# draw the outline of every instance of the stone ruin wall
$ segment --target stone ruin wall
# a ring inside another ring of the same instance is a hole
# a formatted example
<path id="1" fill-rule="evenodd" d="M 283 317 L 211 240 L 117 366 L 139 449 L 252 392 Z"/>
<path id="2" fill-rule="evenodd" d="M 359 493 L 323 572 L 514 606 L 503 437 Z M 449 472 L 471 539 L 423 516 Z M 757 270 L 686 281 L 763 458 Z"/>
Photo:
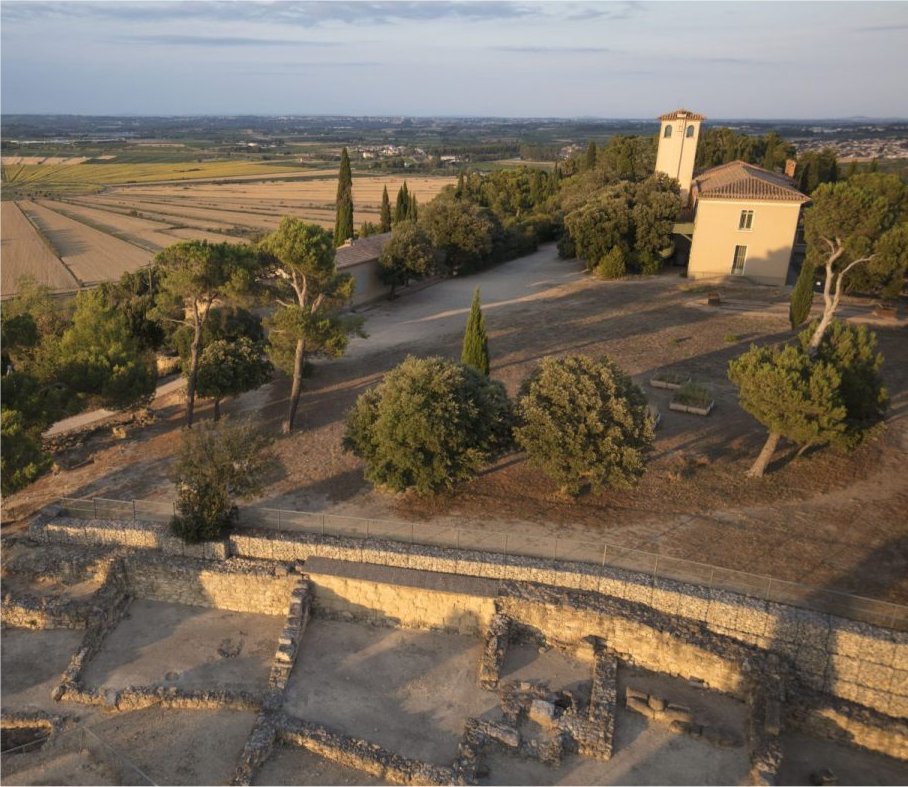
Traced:
<path id="1" fill-rule="evenodd" d="M 529 602 L 512 593 L 497 600 L 502 611 L 585 657 L 582 637 L 601 636 L 616 651 L 651 669 L 703 680 L 713 688 L 744 696 L 747 682 L 737 658 L 772 653 L 790 666 L 804 701 L 788 698 L 800 725 L 908 760 L 908 730 L 903 720 L 908 714 L 908 635 L 815 612 L 677 582 L 659 581 L 654 587 L 649 577 L 609 568 L 397 543 L 258 531 L 232 535 L 227 546 L 232 554 L 258 560 L 228 560 L 198 571 L 173 572 L 174 558 L 154 558 L 149 543 L 126 564 L 129 580 L 141 594 L 159 600 L 284 615 L 291 580 L 286 577 L 286 564 L 305 560 L 315 588 L 315 606 L 324 614 L 422 628 L 446 628 L 468 633 L 485 630 L 496 611 L 496 601 L 488 593 L 408 583 L 389 584 L 355 571 L 318 570 L 320 558 L 442 574 L 548 585 L 551 599 Z M 32 535 L 43 540 L 97 544 L 98 531 L 103 531 L 106 544 L 146 539 L 149 528 L 109 522 L 87 528 L 83 522 L 48 519 L 33 526 Z M 630 604 L 651 620 L 564 603 L 572 591 L 578 599 L 601 593 L 609 604 Z M 736 658 L 724 658 L 693 636 L 696 632 L 740 649 Z M 261 560 L 283 563 L 281 568 L 251 570 Z M 248 599 L 257 597 L 265 602 L 251 609 Z M 231 575 L 230 565 L 248 567 Z M 220 557 L 218 549 L 208 551 L 211 558 Z"/>

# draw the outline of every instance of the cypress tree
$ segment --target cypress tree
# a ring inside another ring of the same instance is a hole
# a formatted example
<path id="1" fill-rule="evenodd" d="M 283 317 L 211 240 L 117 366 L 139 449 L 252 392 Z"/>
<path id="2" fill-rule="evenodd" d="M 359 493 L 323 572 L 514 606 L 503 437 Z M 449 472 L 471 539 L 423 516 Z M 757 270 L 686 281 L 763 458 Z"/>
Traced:
<path id="1" fill-rule="evenodd" d="M 484 324 L 484 318 L 481 311 L 480 296 L 480 290 L 477 286 L 474 293 L 470 314 L 467 323 L 463 343 L 461 363 L 472 367 L 488 377 L 490 364 L 489 360 L 487 336 Z"/>
<path id="2" fill-rule="evenodd" d="M 791 295 L 789 316 L 791 327 L 796 328 L 802 324 L 808 319 L 813 299 L 813 285 L 815 266 L 811 261 L 805 260 L 794 288 Z"/>
<path id="3" fill-rule="evenodd" d="M 418 206 L 416 194 L 410 195 L 408 205 L 406 218 L 407 220 L 416 221 L 418 218 Z"/>
<path id="4" fill-rule="evenodd" d="M 405 180 L 398 192 L 396 203 L 394 218 L 395 223 L 406 219 L 409 205 L 409 195 L 406 181 Z"/>
<path id="5" fill-rule="evenodd" d="M 456 198 L 462 198 L 464 195 L 464 174 L 462 169 L 458 175 L 458 179 L 455 194 Z"/>
<path id="6" fill-rule="evenodd" d="M 352 176 L 350 162 L 347 148 L 343 147 L 339 172 L 336 206 L 336 222 L 334 236 L 334 243 L 337 248 L 347 240 L 353 237 L 354 231 L 353 201 L 352 194 Z"/>
<path id="7" fill-rule="evenodd" d="M 392 222 L 390 204 L 387 186 L 385 186 L 383 190 L 381 207 L 380 220 L 381 232 L 385 233 L 391 231 Z"/>
<path id="8" fill-rule="evenodd" d="M 589 170 L 594 169 L 597 161 L 597 148 L 595 142 L 591 140 L 589 143 L 585 156 L 584 169 Z"/>

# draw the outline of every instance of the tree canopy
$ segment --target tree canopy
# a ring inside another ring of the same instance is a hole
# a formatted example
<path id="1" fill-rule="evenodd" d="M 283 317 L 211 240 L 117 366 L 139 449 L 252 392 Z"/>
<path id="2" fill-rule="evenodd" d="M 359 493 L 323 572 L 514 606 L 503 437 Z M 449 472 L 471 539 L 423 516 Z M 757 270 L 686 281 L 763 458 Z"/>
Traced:
<path id="1" fill-rule="evenodd" d="M 417 359 L 411 356 L 385 376 L 382 382 L 359 397 L 354 407 L 348 414 L 343 446 L 365 462 L 365 477 L 377 486 L 396 491 L 413 489 L 422 495 L 453 488 L 456 484 L 472 477 L 489 461 L 510 446 L 511 406 L 502 384 L 489 379 L 472 368 L 440 358 Z"/>
<path id="2" fill-rule="evenodd" d="M 576 495 L 587 485 L 597 492 L 607 485 L 622 487 L 634 485 L 644 472 L 646 456 L 651 449 L 653 430 L 645 396 L 629 377 L 607 358 L 597 360 L 581 355 L 560 358 L 545 357 L 522 385 L 517 404 L 517 425 L 514 431 L 516 442 L 527 454 L 530 463 L 540 468 L 558 484 L 563 494 Z"/>
<path id="3" fill-rule="evenodd" d="M 344 353 L 350 334 L 361 333 L 361 318 L 340 316 L 340 310 L 352 297 L 354 284 L 352 275 L 337 272 L 334 247 L 331 235 L 319 226 L 286 216 L 277 229 L 261 241 L 260 246 L 266 255 L 272 274 L 271 283 L 280 306 L 269 320 L 269 353 L 274 365 L 293 376 L 288 415 L 283 427 L 284 432 L 292 431 L 302 389 L 302 380 L 307 356 L 320 354 L 335 357 Z"/>
<path id="4" fill-rule="evenodd" d="M 391 297 L 393 298 L 396 287 L 405 285 L 412 279 L 418 279 L 430 273 L 434 267 L 435 253 L 428 235 L 416 222 L 405 220 L 394 225 L 391 237 L 383 249 L 379 259 L 379 277 L 383 283 L 391 286 Z"/>

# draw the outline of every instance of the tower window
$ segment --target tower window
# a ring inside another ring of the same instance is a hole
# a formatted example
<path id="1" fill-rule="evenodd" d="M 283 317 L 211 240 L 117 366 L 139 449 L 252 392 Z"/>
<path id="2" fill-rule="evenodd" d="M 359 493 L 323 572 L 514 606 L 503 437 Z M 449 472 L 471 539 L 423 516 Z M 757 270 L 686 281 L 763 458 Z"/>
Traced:
<path id="1" fill-rule="evenodd" d="M 732 275 L 742 275 L 744 272 L 744 267 L 746 256 L 747 246 L 741 245 L 737 245 L 735 249 L 732 268 Z"/>
<path id="2" fill-rule="evenodd" d="M 742 210 L 740 214 L 738 230 L 751 230 L 752 228 L 754 210 Z"/>
<path id="3" fill-rule="evenodd" d="M 670 125 L 666 125 L 663 135 L 664 138 L 668 138 L 672 136 L 672 126 Z"/>
<path id="4" fill-rule="evenodd" d="M 688 125 L 686 131 L 686 136 L 687 138 L 691 138 L 694 136 L 695 130 L 694 126 L 692 125 Z"/>

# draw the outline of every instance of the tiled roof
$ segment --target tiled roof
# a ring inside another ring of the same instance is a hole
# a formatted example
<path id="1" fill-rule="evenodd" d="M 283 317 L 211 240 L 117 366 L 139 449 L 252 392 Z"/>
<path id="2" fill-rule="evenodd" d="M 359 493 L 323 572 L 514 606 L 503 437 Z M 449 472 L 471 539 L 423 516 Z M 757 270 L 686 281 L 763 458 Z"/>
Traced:
<path id="1" fill-rule="evenodd" d="M 672 112 L 661 115 L 658 119 L 661 121 L 681 119 L 686 119 L 700 121 L 706 120 L 705 116 L 681 108 Z"/>
<path id="2" fill-rule="evenodd" d="M 707 198 L 748 199 L 773 201 L 806 202 L 810 199 L 794 187 L 792 181 L 780 174 L 774 173 L 757 166 L 739 160 L 705 170 L 694 178 L 693 188 L 697 191 L 698 199 Z"/>
<path id="3" fill-rule="evenodd" d="M 362 263 L 379 257 L 385 245 L 391 237 L 391 232 L 358 238 L 349 245 L 340 247 L 336 251 L 336 264 L 338 269 Z"/>

